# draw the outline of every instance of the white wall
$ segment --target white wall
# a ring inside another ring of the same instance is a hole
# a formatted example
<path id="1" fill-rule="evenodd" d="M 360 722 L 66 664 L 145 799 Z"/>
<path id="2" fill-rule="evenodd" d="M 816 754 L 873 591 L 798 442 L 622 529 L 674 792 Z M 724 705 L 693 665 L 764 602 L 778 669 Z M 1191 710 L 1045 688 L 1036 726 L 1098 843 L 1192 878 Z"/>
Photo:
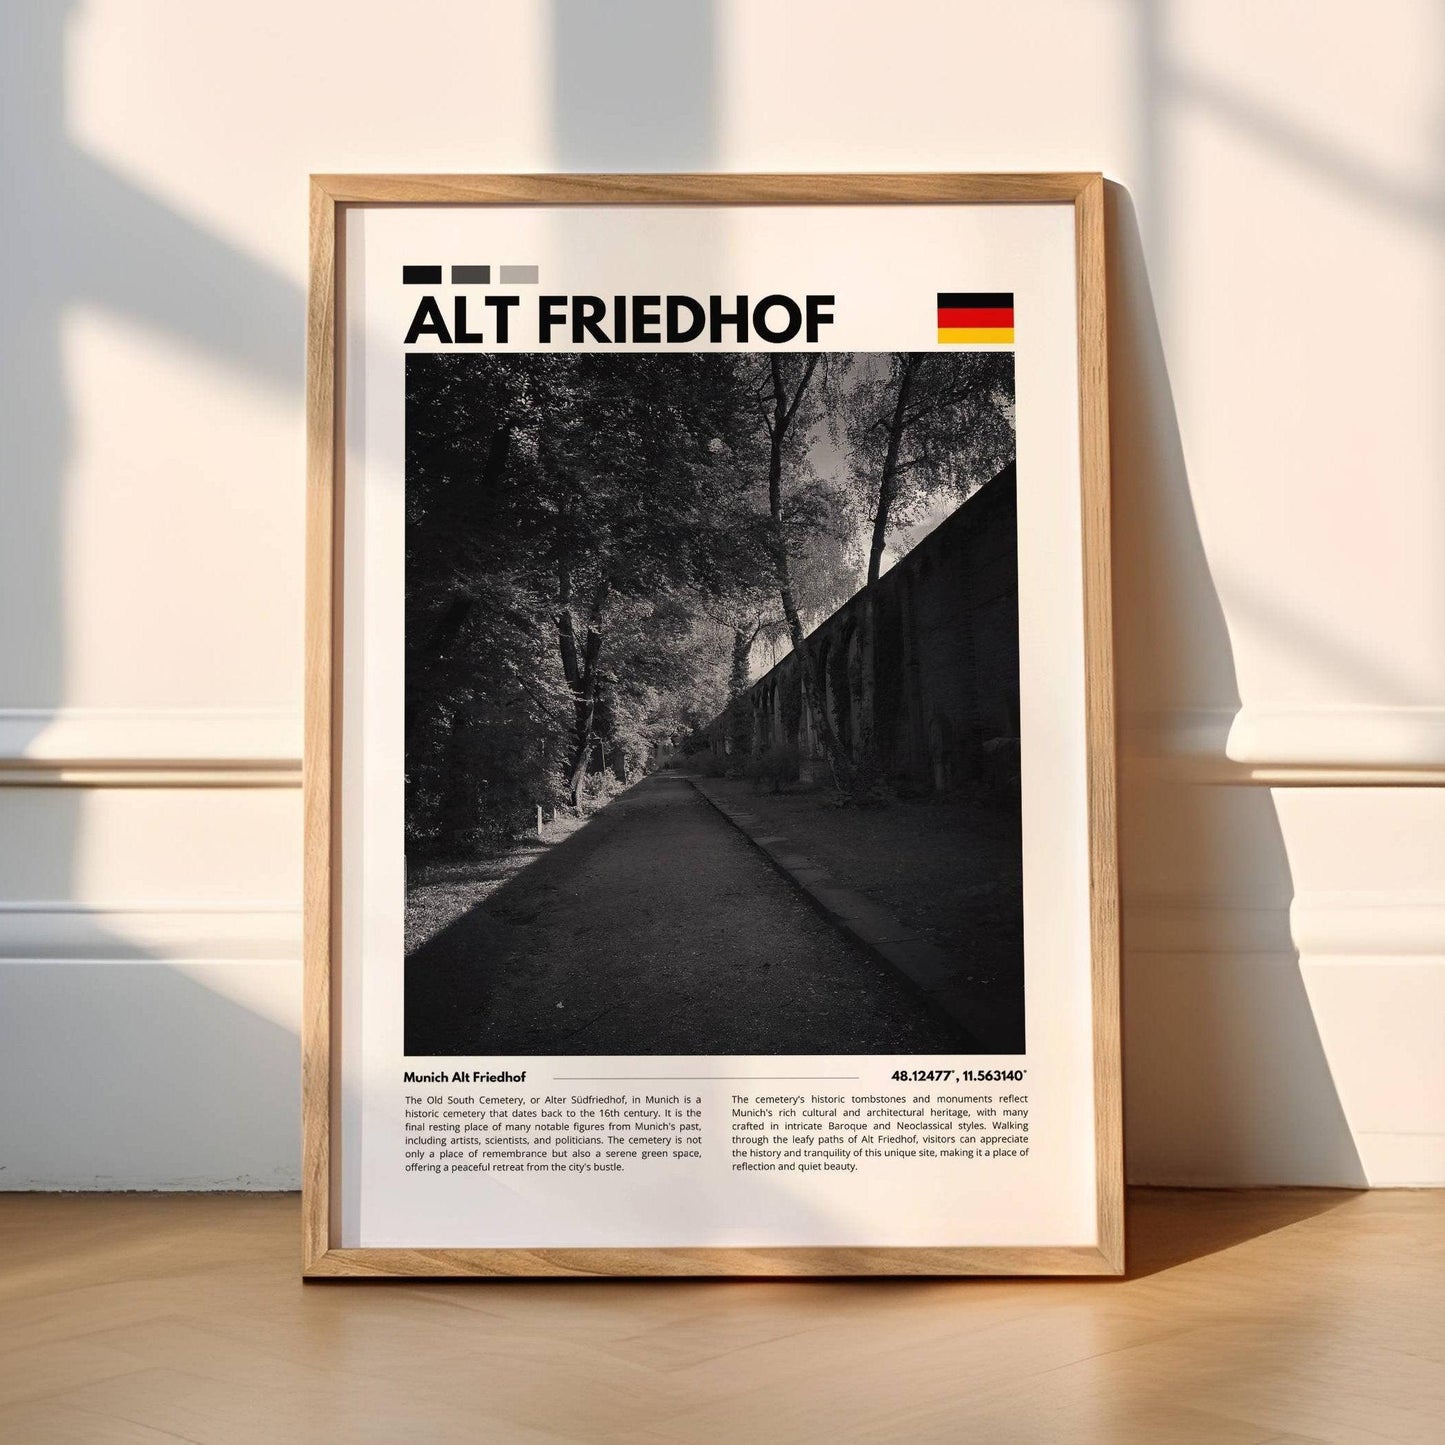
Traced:
<path id="1" fill-rule="evenodd" d="M 307 173 L 313 170 L 738 169 L 1101 169 L 1108 173 L 1124 781 L 1128 1128 L 1131 1177 L 1144 1182 L 1445 1183 L 1445 794 L 1436 786 L 1344 786 L 1364 776 L 1409 784 L 1445 777 L 1445 131 L 1445 10 L 1431 0 L 1218 0 L 867 4 L 841 0 L 502 5 L 12 0 L 0 12 L 4 156 L 0 571 L 0 1182 L 13 1188 L 296 1184 L 302 500 L 302 341 Z M 192 785 L 126 788 L 98 765 L 139 756 L 193 766 Z"/>

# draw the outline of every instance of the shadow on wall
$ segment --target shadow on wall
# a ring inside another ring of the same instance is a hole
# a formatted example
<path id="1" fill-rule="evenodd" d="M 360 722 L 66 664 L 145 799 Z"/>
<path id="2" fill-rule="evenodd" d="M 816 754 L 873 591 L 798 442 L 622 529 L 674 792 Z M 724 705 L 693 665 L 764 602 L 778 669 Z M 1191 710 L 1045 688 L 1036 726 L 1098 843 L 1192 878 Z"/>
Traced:
<path id="1" fill-rule="evenodd" d="M 4 525 L 0 532 L 0 651 L 6 659 L 0 717 L 10 711 L 7 742 L 22 751 L 66 697 L 65 610 L 67 484 L 77 437 L 74 410 L 67 397 L 63 331 L 68 312 L 89 306 L 181 339 L 259 383 L 299 399 L 303 374 L 304 294 L 292 281 L 176 213 L 75 144 L 66 128 L 66 30 L 77 8 L 50 0 L 9 0 L 0 13 L 0 184 L 0 433 L 4 449 Z M 164 959 L 96 967 L 84 960 L 134 958 L 134 945 L 99 932 L 83 939 L 84 958 L 62 949 L 41 957 L 0 937 L 0 1013 L 12 1033 L 1 1092 L 13 1112 L 0 1131 L 40 1145 L 25 1166 L 8 1150 L 0 1187 L 294 1186 L 298 1049 L 293 1032 L 167 966 Z M 56 892 L 66 898 L 83 838 L 82 790 L 50 787 L 45 793 L 45 829 L 59 860 Z M 113 1158 L 118 1144 L 157 1142 L 150 1159 Z M 175 1042 L 173 1052 L 137 1057 L 139 1040 Z M 157 556 L 132 559 L 134 566 L 161 565 L 172 538 L 156 537 Z M 125 1118 L 153 1120 L 153 1130 L 124 1127 Z"/>
<path id="2" fill-rule="evenodd" d="M 303 379 L 304 293 L 289 278 L 174 211 L 79 146 L 67 130 L 67 27 L 81 7 L 56 0 L 14 0 L 0 10 L 0 127 L 11 142 L 0 150 L 0 316 L 0 437 L 3 441 L 5 527 L 0 532 L 0 618 L 7 669 L 0 683 L 0 718 L 10 711 L 7 741 L 21 753 L 66 697 L 65 608 L 66 489 L 77 437 L 62 348 L 66 313 L 89 306 L 180 339 L 258 384 L 300 400 Z M 4 1060 L 32 1071 L 1 1088 L 16 1133 L 46 1143 L 31 1157 L 0 1160 L 0 1187 L 283 1187 L 296 1182 L 297 1041 L 293 1032 L 158 956 L 137 958 L 135 943 L 93 927 L 74 948 L 39 958 L 0 941 L 0 1015 L 19 1033 Z M 630 0 L 603 9 L 575 0 L 555 0 L 555 152 L 557 169 L 707 167 L 714 150 L 713 7 Z M 72 878 L 57 869 L 56 894 L 67 898 L 83 839 L 83 791 L 46 789 L 44 830 Z M 107 1112 L 85 1107 L 67 1080 L 87 1055 L 112 1082 L 103 1097 L 123 1101 Z M 254 1148 L 229 1149 L 225 1132 L 199 1137 L 216 1120 L 243 1116 L 259 1131 Z M 150 1118 L 174 1147 L 113 1160 L 117 1144 L 149 1137 L 146 1127 L 125 1122 Z M 138 1058 L 135 1044 L 172 1040 L 174 1049 Z M 155 1114 L 160 1099 L 176 1100 L 174 1115 Z"/>
<path id="3" fill-rule="evenodd" d="M 24 649 L 11 663 L 10 676 L 24 679 L 25 697 L 0 698 L 1 705 L 49 706 L 61 701 L 64 677 L 61 518 L 74 429 L 65 391 L 60 333 L 68 310 L 91 305 L 182 339 L 287 395 L 299 395 L 303 371 L 304 295 L 290 280 L 175 213 L 75 145 L 65 129 L 65 30 L 72 8 L 42 0 L 20 0 L 4 7 L 0 33 L 0 121 L 10 142 L 0 154 L 5 196 L 0 299 L 6 323 L 0 337 L 0 430 L 5 439 L 6 471 L 23 484 L 6 488 L 6 533 L 23 555 L 0 572 L 0 616 L 25 618 Z M 45 568 L 50 597 L 36 597 L 27 587 L 37 567 Z"/>
<path id="4" fill-rule="evenodd" d="M 49 708 L 64 699 L 64 488 L 75 438 L 60 339 L 67 310 L 91 305 L 183 339 L 261 384 L 300 398 L 304 297 L 291 280 L 182 217 L 78 147 L 66 131 L 65 26 L 76 8 L 49 0 L 11 0 L 0 12 L 0 125 L 10 141 L 0 152 L 5 204 L 0 210 L 0 434 L 5 446 L 5 526 L 0 536 L 0 616 L 7 666 L 0 708 Z M 1284 920 L 1293 882 L 1269 793 L 1136 779 L 1126 773 L 1122 807 L 1126 884 L 1133 939 L 1125 970 L 1127 1091 L 1132 1172 L 1142 1180 L 1237 1177 L 1230 1164 L 1266 1139 L 1289 1154 L 1277 1177 L 1362 1183 L 1360 1164 L 1338 1103 Z M 1121 188 L 1109 188 L 1109 268 L 1121 704 L 1126 714 L 1239 702 L 1228 634 L 1201 547 L 1132 204 Z M 554 0 L 554 163 L 558 169 L 705 169 L 718 163 L 716 6 L 627 0 L 603 8 L 581 0 Z M 27 1086 L 4 1091 L 25 1130 L 41 1127 L 35 1097 L 93 1043 L 109 1039 L 108 1067 L 203 1106 L 173 1120 L 177 1132 L 202 1128 L 206 1098 L 246 1085 L 257 1069 L 288 1076 L 285 1100 L 257 1086 L 248 1107 L 271 1120 L 267 1146 L 280 1158 L 294 1155 L 295 1037 L 217 994 L 202 1010 L 157 984 L 155 1008 L 172 1009 L 189 1042 L 172 1060 L 137 1064 L 128 1054 L 126 1015 L 150 1006 L 118 987 L 122 974 L 55 959 L 73 969 L 74 1017 L 35 996 L 47 969 L 9 965 L 0 1012 L 52 1046 L 34 1055 Z M 1167 947 L 1169 898 L 1149 894 L 1150 871 L 1161 854 L 1209 879 L 1237 880 L 1236 896 L 1269 901 L 1280 922 L 1276 944 L 1249 952 L 1182 928 L 1187 947 Z M 102 1156 L 107 1122 L 62 1090 L 56 1108 L 72 1157 Z M 1155 6 L 1140 3 L 1142 135 L 1153 134 L 1163 81 L 1149 38 Z M 80 845 L 80 792 L 55 789 L 49 799 L 60 847 L 73 859 Z M 1144 178 L 1153 202 L 1167 169 L 1152 149 Z M 82 1188 L 100 1178 L 35 1179 Z M 176 1183 L 157 1161 L 150 1184 Z M 1156 254 L 1168 258 L 1168 236 L 1156 235 Z M 208 1184 L 236 1175 L 221 1165 Z"/>
<path id="5" fill-rule="evenodd" d="M 0 1108 L 0 1190 L 295 1189 L 299 1184 L 299 1058 L 296 1033 L 235 998 L 255 976 L 245 963 L 207 962 L 186 968 L 150 958 L 131 962 L 102 943 L 95 959 L 66 960 L 51 967 L 22 963 L 1 967 L 0 1049 L 5 1075 Z M 64 969 L 65 987 L 50 976 Z M 151 1020 L 144 1032 L 131 1021 Z"/>
<path id="6" fill-rule="evenodd" d="M 1364 1185 L 1364 1172 L 1331 1076 L 1289 929 L 1293 881 L 1278 817 L 1268 788 L 1207 785 L 1168 764 L 1151 768 L 1129 753 L 1128 720 L 1240 705 L 1229 634 L 1201 541 L 1133 204 L 1127 190 L 1110 182 L 1106 197 L 1116 642 L 1122 747 L 1120 813 L 1125 925 L 1123 994 L 1127 1156 L 1131 1183 L 1283 1182 Z"/>
<path id="7" fill-rule="evenodd" d="M 715 164 L 717 145 L 716 25 L 714 0 L 616 0 L 605 6 L 590 0 L 553 0 L 553 150 L 555 167 L 563 171 L 632 171 L 707 170 Z"/>
<path id="8" fill-rule="evenodd" d="M 1263 1179 L 1362 1185 L 1364 1175 L 1323 1051 L 1287 922 L 1293 884 L 1278 817 L 1267 789 L 1203 787 L 1184 779 L 1147 778 L 1125 766 L 1120 800 L 1126 909 L 1131 922 L 1124 977 L 1126 1090 L 1130 1173 L 1139 1182 L 1244 1182 L 1243 1170 Z M 1122 187 L 1108 188 L 1109 274 L 1119 682 L 1122 717 L 1240 704 L 1229 634 L 1200 539 L 1133 204 Z M 704 170 L 717 164 L 716 6 L 628 0 L 603 10 L 582 0 L 554 0 L 554 158 L 559 169 Z M 1152 113 L 1164 104 L 1162 8 L 1142 1 L 1136 8 L 1143 170 L 1151 198 L 1162 195 L 1167 174 Z M 1264 924 L 1242 941 L 1231 923 L 1241 910 Z M 1192 877 L 1189 900 L 1170 897 L 1168 880 Z M 1196 907 L 1200 892 L 1218 899 L 1217 909 Z M 1167 257 L 1169 237 L 1160 233 L 1154 251 Z M 1171 873 L 1150 878 L 1162 858 Z"/>

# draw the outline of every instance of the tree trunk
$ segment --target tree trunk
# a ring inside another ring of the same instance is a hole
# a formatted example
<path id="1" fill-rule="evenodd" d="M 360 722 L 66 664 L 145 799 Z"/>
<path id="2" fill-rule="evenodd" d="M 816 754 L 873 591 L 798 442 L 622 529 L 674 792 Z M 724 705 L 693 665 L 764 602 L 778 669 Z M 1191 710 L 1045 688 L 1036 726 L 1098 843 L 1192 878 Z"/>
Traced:
<path id="1" fill-rule="evenodd" d="M 749 666 L 752 647 L 758 631 L 757 626 L 750 630 L 737 622 L 733 628 L 731 659 L 728 688 L 730 699 L 735 698 L 747 690 L 749 683 Z"/>
<path id="2" fill-rule="evenodd" d="M 752 751 L 757 741 L 753 736 L 746 695 L 749 684 L 749 666 L 752 647 L 760 629 L 756 626 L 749 630 L 740 622 L 733 625 L 732 651 L 728 685 L 729 709 L 729 733 L 734 753 L 740 754 Z"/>
<path id="3" fill-rule="evenodd" d="M 889 423 L 886 454 L 880 482 L 871 541 L 867 581 L 870 586 L 879 579 L 882 555 L 885 550 L 889 520 L 896 494 L 900 449 L 907 423 L 907 409 L 920 357 L 906 353 L 901 363 L 896 403 Z"/>
<path id="4" fill-rule="evenodd" d="M 798 659 L 804 695 L 836 787 L 841 791 L 854 791 L 857 785 L 856 771 L 837 735 L 826 707 L 826 695 L 819 678 L 816 660 L 807 644 L 801 621 L 792 596 L 790 584 L 784 575 L 780 583 L 780 591 L 794 653 Z"/>
<path id="5" fill-rule="evenodd" d="M 781 603 L 802 680 L 804 695 L 836 787 L 843 792 L 856 790 L 857 774 L 833 727 L 825 703 L 825 695 L 819 684 L 816 661 L 807 644 L 791 583 L 790 562 L 783 517 L 783 465 L 786 436 L 818 362 L 816 355 L 811 355 L 792 398 L 787 398 L 780 361 L 775 354 L 771 359 L 775 409 L 769 427 L 769 498 L 773 554 Z"/>
<path id="6" fill-rule="evenodd" d="M 588 614 L 587 629 L 580 656 L 571 611 L 571 580 L 566 566 L 559 568 L 561 604 L 557 619 L 561 657 L 565 676 L 572 694 L 574 710 L 573 740 L 566 777 L 568 801 L 574 808 L 580 805 L 582 787 L 587 774 L 594 734 L 597 693 L 598 666 L 602 647 L 602 627 L 610 591 L 610 584 L 604 578 L 595 589 Z"/>

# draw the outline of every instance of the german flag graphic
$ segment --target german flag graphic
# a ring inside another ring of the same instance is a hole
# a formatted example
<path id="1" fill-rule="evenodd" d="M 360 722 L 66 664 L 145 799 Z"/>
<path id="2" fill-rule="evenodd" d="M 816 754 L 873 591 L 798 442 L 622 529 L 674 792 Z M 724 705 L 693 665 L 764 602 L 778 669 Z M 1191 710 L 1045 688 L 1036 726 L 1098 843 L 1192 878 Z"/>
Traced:
<path id="1" fill-rule="evenodd" d="M 937 293 L 937 339 L 940 344 L 1014 344 L 1014 293 Z"/>

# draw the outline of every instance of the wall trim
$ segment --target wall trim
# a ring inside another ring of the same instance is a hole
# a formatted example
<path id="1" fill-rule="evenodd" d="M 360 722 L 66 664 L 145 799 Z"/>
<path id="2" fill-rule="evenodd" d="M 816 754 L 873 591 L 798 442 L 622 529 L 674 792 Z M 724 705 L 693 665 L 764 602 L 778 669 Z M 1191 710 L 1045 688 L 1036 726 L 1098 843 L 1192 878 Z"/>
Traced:
<path id="1" fill-rule="evenodd" d="M 1120 730 L 1120 746 L 1126 771 L 1136 776 L 1206 784 L 1249 784 L 1267 786 L 1445 786 L 1445 706 L 1279 706 L 1223 707 L 1125 713 Z"/>
<path id="2" fill-rule="evenodd" d="M 60 708 L 0 708 L 0 786 L 300 787 L 302 721 L 298 710 L 275 708 Z"/>
<path id="3" fill-rule="evenodd" d="M 1120 750 L 1126 776 L 1201 784 L 1275 786 L 1445 786 L 1445 707 L 1316 706 L 1312 707 L 1249 707 L 1125 713 L 1120 730 Z M 0 786 L 139 787 L 300 787 L 302 775 L 300 713 L 287 708 L 15 708 L 0 708 Z"/>
<path id="4" fill-rule="evenodd" d="M 268 900 L 215 903 L 154 901 L 135 904 L 91 903 L 41 900 L 0 902 L 0 964 L 61 965 L 79 962 L 154 963 L 296 963 L 300 957 L 300 908 L 298 903 Z"/>
<path id="5" fill-rule="evenodd" d="M 1264 906 L 1253 900 L 1210 899 L 1160 894 L 1127 900 L 1124 915 L 1124 951 L 1136 955 L 1299 955 L 1312 959 L 1445 958 L 1445 894 L 1319 892 Z M 293 961 L 300 958 L 300 907 L 285 900 L 206 902 L 153 900 L 136 903 L 77 903 L 58 900 L 0 901 L 0 963 Z"/>
<path id="6" fill-rule="evenodd" d="M 1124 949 L 1127 954 L 1192 955 L 1288 954 L 1314 959 L 1445 958 L 1445 894 L 1362 892 L 1304 892 L 1272 906 L 1253 900 L 1214 899 L 1158 894 L 1126 899 L 1123 924 Z"/>

